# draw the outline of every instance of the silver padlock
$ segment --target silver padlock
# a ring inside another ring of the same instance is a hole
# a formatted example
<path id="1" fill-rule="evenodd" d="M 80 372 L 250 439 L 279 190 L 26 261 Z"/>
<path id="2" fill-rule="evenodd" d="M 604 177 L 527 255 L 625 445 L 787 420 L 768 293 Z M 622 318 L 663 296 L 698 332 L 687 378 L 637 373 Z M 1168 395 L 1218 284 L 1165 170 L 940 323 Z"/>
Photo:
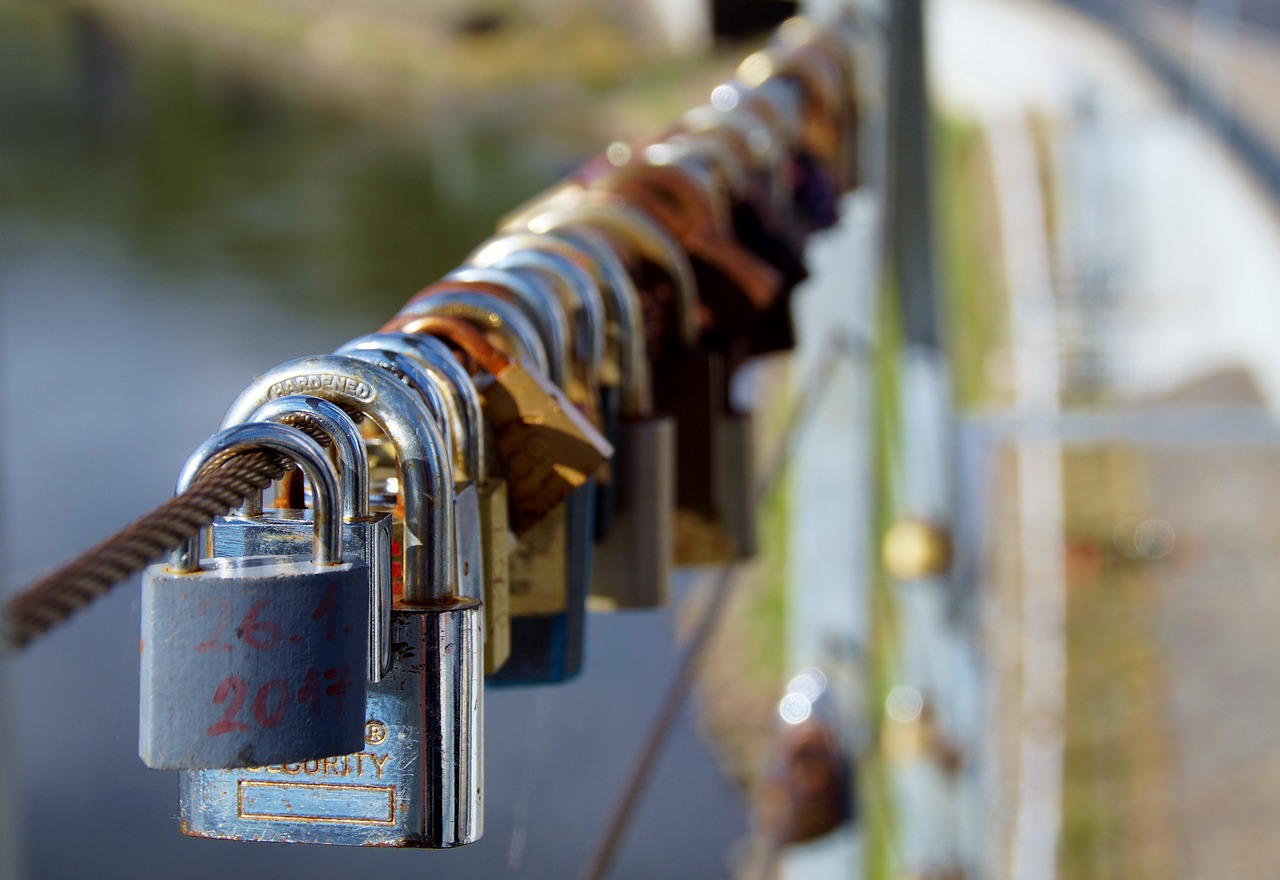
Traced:
<path id="1" fill-rule="evenodd" d="M 197 836 L 275 841 L 440 848 L 475 842 L 482 834 L 483 705 L 480 602 L 459 595 L 454 532 L 451 464 L 443 439 L 421 397 L 388 372 L 363 360 L 334 355 L 299 358 L 268 371 L 235 401 L 225 419 L 240 422 L 273 398 L 299 393 L 314 394 L 371 419 L 395 447 L 403 508 L 402 585 L 398 585 L 391 629 L 392 664 L 388 676 L 368 689 L 363 750 L 320 760 L 269 765 L 241 773 L 235 782 L 195 785 L 196 775 L 187 773 L 182 792 L 183 831 Z"/>
<path id="2" fill-rule="evenodd" d="M 447 345 L 430 336 L 393 332 L 379 332 L 352 340 L 338 349 L 336 353 L 354 355 L 361 351 L 394 352 L 416 360 L 452 406 L 440 428 L 452 437 L 459 566 L 463 594 L 484 601 L 485 672 L 499 669 L 510 652 L 507 568 L 508 536 L 505 482 L 488 479 L 483 417 L 478 394 L 465 368 L 455 359 Z"/>
<path id="3" fill-rule="evenodd" d="M 286 456 L 300 466 L 317 491 L 311 556 L 257 556 L 200 561 L 196 540 L 174 553 L 167 564 L 149 566 L 143 577 L 139 754 L 148 766 L 159 769 L 243 767 L 263 762 L 316 759 L 352 748 L 362 737 L 369 594 L 367 568 L 361 563 L 343 561 L 341 523 L 334 513 L 339 497 L 338 477 L 322 448 L 307 435 L 283 425 L 263 423 L 232 427 L 211 437 L 190 457 L 177 485 L 183 492 L 206 467 L 216 466 L 235 452 L 263 448 Z"/>
<path id="4" fill-rule="evenodd" d="M 582 665 L 582 649 L 585 639 L 585 604 L 591 581 L 594 556 L 594 509 L 596 500 L 595 481 L 593 477 L 564 503 L 564 521 L 566 591 L 565 612 L 548 615 L 538 625 L 538 635 L 517 660 L 538 659 L 531 665 L 510 664 L 489 680 L 495 683 L 556 683 L 576 675 Z M 592 365 L 575 357 L 571 335 L 547 332 L 542 339 L 553 364 L 562 363 L 568 366 L 559 383 L 571 400 L 585 411 L 598 397 Z M 535 286 L 538 296 L 519 299 L 522 308 L 540 328 L 572 327 L 563 299 L 548 286 Z M 537 615 L 524 620 L 537 620 Z"/>
<path id="5" fill-rule="evenodd" d="M 580 532 L 590 525 L 582 519 L 591 512 L 578 500 L 591 495 L 580 488 L 521 537 L 510 558 L 511 654 L 506 664 L 486 680 L 493 684 L 531 684 L 563 682 L 581 670 L 585 627 L 586 574 L 570 543 L 571 522 Z M 554 381 L 565 376 L 568 344 L 564 315 L 556 312 L 554 294 L 536 284 L 525 284 L 509 299 L 465 289 L 442 289 L 410 303 L 401 315 L 436 315 L 461 318 L 478 327 L 496 330 L 517 359 L 528 357 Z M 500 284 L 502 270 L 471 268 L 467 275 L 488 284 Z"/>
<path id="6" fill-rule="evenodd" d="M 747 559 L 755 556 L 758 550 L 757 523 L 758 510 L 755 502 L 754 427 L 752 414 L 748 411 L 740 411 L 729 406 L 719 414 L 714 427 L 714 438 L 717 452 L 715 463 L 718 472 L 717 485 L 721 523 L 731 538 L 735 559 Z"/>
<path id="7" fill-rule="evenodd" d="M 454 475 L 455 545 L 454 552 L 457 561 L 460 596 L 483 600 L 484 576 L 478 492 L 473 482 L 465 478 L 468 437 L 460 400 L 451 386 L 428 368 L 414 344 L 389 334 L 373 334 L 361 339 L 375 343 L 362 347 L 358 344 L 346 344 L 334 353 L 375 363 L 399 376 L 421 394 L 446 442 Z"/>
<path id="8" fill-rule="evenodd" d="M 367 565 L 370 581 L 370 601 L 367 676 L 370 682 L 378 682 L 389 668 L 390 656 L 387 638 L 392 600 L 391 564 L 392 520 L 390 513 L 369 511 L 369 471 L 361 434 L 353 421 L 338 405 L 310 395 L 294 395 L 271 400 L 252 415 L 250 422 L 308 423 L 328 436 L 341 466 L 343 554 Z M 259 495 L 250 496 L 238 511 L 215 519 L 211 533 L 214 557 L 296 554 L 305 551 L 312 529 L 313 509 L 275 509 L 265 516 Z"/>
<path id="9" fill-rule="evenodd" d="M 621 442 L 621 420 L 627 376 L 634 375 L 637 367 L 633 360 L 646 358 L 644 335 L 644 317 L 638 292 L 619 254 L 609 242 L 607 236 L 585 226 L 542 233 L 534 237 L 580 264 L 589 273 L 599 289 L 606 317 L 605 356 L 601 371 L 601 406 L 606 435 L 617 447 Z M 596 540 L 601 542 L 611 531 L 618 504 L 618 484 L 627 477 L 619 471 L 619 465 L 612 463 L 606 474 L 603 470 L 597 493 Z M 637 335 L 640 341 L 638 349 L 629 342 Z"/>
<path id="10" fill-rule="evenodd" d="M 572 371 L 569 358 L 571 334 L 573 330 L 565 313 L 539 310 L 538 305 L 556 295 L 547 282 L 538 276 L 502 268 L 465 266 L 447 273 L 441 283 L 483 284 L 492 289 L 501 289 L 509 305 L 514 306 L 529 324 L 535 329 L 545 360 L 543 371 L 552 382 L 567 392 L 566 382 Z M 453 294 L 435 294 L 430 298 L 432 309 L 441 296 L 451 299 Z M 507 326 L 518 329 L 520 322 L 513 322 L 508 317 Z M 492 299 L 497 297 L 496 292 L 485 294 Z"/>
<path id="11" fill-rule="evenodd" d="M 572 248 L 556 247 L 554 241 L 529 233 L 509 233 L 488 240 L 467 258 L 472 266 L 506 269 L 520 274 L 531 273 L 545 282 L 558 299 L 571 328 L 570 356 L 576 368 L 574 372 L 588 388 L 588 392 L 597 394 L 606 372 L 606 314 L 601 292 L 593 277 L 567 251 Z M 599 399 L 587 401 L 589 415 L 595 415 L 598 424 L 603 423 L 598 414 Z M 617 385 L 617 378 L 609 377 L 610 384 Z"/>
<path id="12" fill-rule="evenodd" d="M 618 451 L 618 514 L 614 530 L 597 546 L 589 608 L 603 611 L 661 607 L 668 602 L 670 571 L 674 559 L 673 520 L 675 505 L 675 419 L 655 416 L 642 324 L 628 320 L 624 325 L 629 333 L 623 348 L 623 413 Z M 630 316 L 639 309 L 625 308 L 620 313 Z"/>
<path id="13" fill-rule="evenodd" d="M 533 273 L 545 281 L 561 302 L 572 328 L 571 354 L 576 368 L 575 380 L 583 385 L 584 411 L 611 444 L 618 445 L 618 407 L 621 372 L 616 350 L 609 345 L 610 322 L 603 288 L 607 285 L 597 261 L 587 250 L 561 238 L 524 232 L 508 232 L 489 239 L 468 257 L 469 264 Z M 607 526 L 611 524 L 613 471 L 612 462 L 606 462 L 597 473 L 593 509 L 593 539 L 608 531 Z"/>

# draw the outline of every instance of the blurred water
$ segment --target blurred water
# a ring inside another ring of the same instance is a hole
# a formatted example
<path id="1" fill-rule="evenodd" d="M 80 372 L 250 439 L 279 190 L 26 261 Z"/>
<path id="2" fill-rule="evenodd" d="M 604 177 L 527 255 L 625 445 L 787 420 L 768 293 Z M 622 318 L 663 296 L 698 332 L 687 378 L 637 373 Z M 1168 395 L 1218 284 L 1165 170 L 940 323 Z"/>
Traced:
<path id="1" fill-rule="evenodd" d="M 548 169 L 529 159 L 514 133 L 471 132 L 458 141 L 473 161 L 462 203 L 441 198 L 461 177 L 430 163 L 424 143 L 268 95 L 248 81 L 209 73 L 175 52 L 125 44 L 91 20 L 5 7 L 0 14 L 0 542 L 7 593 L 166 497 L 185 455 L 216 427 L 225 406 L 256 372 L 288 358 L 326 350 L 373 327 L 413 290 L 445 271 L 486 234 L 496 216 L 547 182 Z M 243 845 L 187 839 L 178 832 L 176 777 L 144 768 L 136 754 L 138 590 L 136 578 L 24 655 L 4 662 L 3 750 L 14 785 L 22 863 L 31 878 L 100 877 L 348 876 L 448 870 L 453 877 L 557 877 L 574 875 L 584 864 L 670 672 L 674 653 L 670 611 L 591 618 L 585 674 L 569 686 L 487 694 L 487 834 L 477 845 L 437 854 L 278 845 Z M 685 714 L 618 862 L 617 877 L 726 876 L 729 851 L 746 830 L 744 810 Z"/>

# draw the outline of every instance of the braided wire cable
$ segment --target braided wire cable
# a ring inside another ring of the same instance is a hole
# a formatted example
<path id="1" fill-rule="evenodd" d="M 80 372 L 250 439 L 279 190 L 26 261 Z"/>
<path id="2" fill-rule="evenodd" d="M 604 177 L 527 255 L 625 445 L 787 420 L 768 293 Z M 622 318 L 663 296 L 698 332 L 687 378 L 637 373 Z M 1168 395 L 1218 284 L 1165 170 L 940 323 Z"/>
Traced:
<path id="1" fill-rule="evenodd" d="M 22 649 L 93 602 L 116 584 L 196 535 L 216 517 L 239 505 L 251 493 L 261 491 L 285 470 L 280 456 L 258 450 L 234 456 L 219 468 L 204 471 L 185 492 L 178 494 L 30 585 L 7 602 L 5 610 L 5 638 L 11 648 Z"/>
<path id="2" fill-rule="evenodd" d="M 266 450 L 251 450 L 214 458 L 188 488 L 28 586 L 7 601 L 3 616 L 4 640 L 11 649 L 20 650 L 65 621 L 136 572 L 199 534 L 215 518 L 240 505 L 246 497 L 259 493 L 293 466 L 286 458 Z M 326 445 L 332 442 L 326 433 L 318 430 L 300 413 L 283 421 Z"/>

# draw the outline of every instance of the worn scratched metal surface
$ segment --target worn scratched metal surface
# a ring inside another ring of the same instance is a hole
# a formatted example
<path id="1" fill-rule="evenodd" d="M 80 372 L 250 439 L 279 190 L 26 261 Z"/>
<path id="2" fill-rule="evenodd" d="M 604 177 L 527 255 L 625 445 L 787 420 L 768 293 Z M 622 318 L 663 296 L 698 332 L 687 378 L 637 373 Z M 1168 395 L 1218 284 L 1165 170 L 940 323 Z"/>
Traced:
<path id="1" fill-rule="evenodd" d="M 5 221 L 4 271 L 0 276 L 0 444 L 3 448 L 0 532 L 5 549 L 4 586 L 9 591 L 165 496 L 189 450 L 216 428 L 220 412 L 252 375 L 295 353 L 331 350 L 353 333 L 352 327 L 273 305 L 247 280 L 228 276 L 194 286 L 192 299 L 166 299 L 143 261 L 91 228 L 59 235 Z M 404 870 L 394 853 L 307 846 L 254 846 L 192 840 L 178 833 L 176 777 L 146 769 L 136 757 L 136 712 L 138 596 L 136 580 L 3 669 L 7 679 L 4 716 L 26 876 L 119 878 L 168 878 L 178 871 L 195 880 L 275 873 L 323 878 Z M 458 878 L 571 876 L 579 870 L 671 669 L 674 652 L 670 611 L 592 616 L 587 630 L 587 667 L 577 680 L 561 687 L 488 693 L 485 836 L 478 844 L 447 853 L 416 855 L 424 872 L 438 864 Z M 727 876 L 726 854 L 747 829 L 742 806 L 686 714 L 680 719 L 632 838 L 619 855 L 617 878 L 659 876 L 675 862 L 697 877 Z M 27 429 L 20 414 L 45 414 L 50 401 L 74 401 L 80 420 L 95 427 L 92 444 L 76 431 L 46 430 L 39 418 Z M 57 359 L 45 358 L 32 328 L 56 326 L 77 343 Z M 79 487 L 74 516 L 67 516 L 66 486 Z M 683 600 L 690 585 L 677 578 L 673 598 Z M 198 335 L 174 335 L 171 327 L 200 326 Z M 68 828 L 75 828 L 76 847 L 65 845 Z M 278 331 L 290 326 L 287 351 Z"/>

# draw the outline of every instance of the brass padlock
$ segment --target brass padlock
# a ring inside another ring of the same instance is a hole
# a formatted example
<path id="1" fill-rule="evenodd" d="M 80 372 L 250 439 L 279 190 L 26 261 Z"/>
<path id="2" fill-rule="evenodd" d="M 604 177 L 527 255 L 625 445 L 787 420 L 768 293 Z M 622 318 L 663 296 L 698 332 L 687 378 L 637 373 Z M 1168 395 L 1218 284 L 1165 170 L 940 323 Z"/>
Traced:
<path id="1" fill-rule="evenodd" d="M 724 527 L 724 470 L 717 465 L 726 432 L 732 440 L 743 435 L 720 429 L 719 421 L 731 412 L 728 406 L 728 381 L 723 354 L 698 347 L 698 294 L 691 265 L 668 232 L 636 210 L 599 192 L 562 192 L 513 216 L 506 222 L 525 223 L 536 232 L 588 231 L 607 235 L 610 243 L 624 258 L 629 272 L 637 273 L 647 265 L 658 266 L 672 288 L 658 309 L 654 307 L 654 290 L 636 282 L 644 313 L 646 350 L 651 361 L 655 411 L 672 415 L 677 425 L 677 519 L 676 560 L 680 565 L 724 561 L 741 555 L 734 539 Z"/>
<path id="2" fill-rule="evenodd" d="M 675 421 L 669 417 L 658 417 L 653 414 L 649 370 L 642 325 L 636 319 L 639 314 L 638 303 L 620 303 L 619 317 L 628 334 L 619 359 L 625 365 L 622 403 L 623 415 L 618 451 L 619 505 L 617 528 L 598 545 L 589 607 L 595 610 L 610 610 L 660 607 L 668 602 L 670 569 L 673 561 L 673 514 L 675 506 Z"/>
<path id="3" fill-rule="evenodd" d="M 499 353 L 486 368 L 493 380 L 481 389 L 486 415 L 495 432 L 495 443 L 503 474 L 507 480 L 513 529 L 521 536 L 589 479 L 614 449 L 559 389 L 535 369 Z M 507 341 L 520 344 L 523 354 L 545 369 L 549 360 L 537 332 L 522 311 L 505 300 L 447 283 L 430 286 L 402 309 L 400 318 L 429 314 L 463 318 L 489 332 L 507 332 Z"/>
<path id="4" fill-rule="evenodd" d="M 473 842 L 482 834 L 482 764 L 483 712 L 480 602 L 459 596 L 454 530 L 451 463 L 443 438 L 421 398 L 389 372 L 362 360 L 332 355 L 297 359 L 269 370 L 235 400 L 225 420 L 238 423 L 273 398 L 301 393 L 320 396 L 373 421 L 395 447 L 404 524 L 401 569 L 389 638 L 392 655 L 391 673 L 368 690 L 363 751 L 314 761 L 270 765 L 233 774 L 184 774 L 182 792 L 183 831 L 197 836 L 294 842 L 445 848 Z"/>
<path id="5" fill-rule="evenodd" d="M 637 369 L 636 358 L 642 361 L 646 358 L 644 318 L 637 289 L 623 261 L 623 254 L 612 245 L 606 235 L 585 225 L 540 233 L 534 236 L 543 248 L 551 249 L 574 262 L 590 275 L 600 293 L 605 315 L 605 356 L 601 371 L 601 410 L 606 436 L 617 447 L 620 440 L 625 378 Z M 612 463 L 598 475 L 596 512 L 596 540 L 601 541 L 610 534 L 617 505 L 618 474 Z M 638 334 L 640 343 L 638 348 L 629 342 Z"/>
<path id="6" fill-rule="evenodd" d="M 468 257 L 470 265 L 531 273 L 544 280 L 563 310 L 571 331 L 568 350 L 574 369 L 569 372 L 573 382 L 566 389 L 574 397 L 572 386 L 580 383 L 581 405 L 597 427 L 603 427 L 603 418 L 600 413 L 599 390 L 606 378 L 606 316 L 601 291 L 588 271 L 563 248 L 557 248 L 553 241 L 529 233 L 513 233 L 489 239 Z M 609 384 L 617 386 L 618 376 L 608 376 Z"/>

